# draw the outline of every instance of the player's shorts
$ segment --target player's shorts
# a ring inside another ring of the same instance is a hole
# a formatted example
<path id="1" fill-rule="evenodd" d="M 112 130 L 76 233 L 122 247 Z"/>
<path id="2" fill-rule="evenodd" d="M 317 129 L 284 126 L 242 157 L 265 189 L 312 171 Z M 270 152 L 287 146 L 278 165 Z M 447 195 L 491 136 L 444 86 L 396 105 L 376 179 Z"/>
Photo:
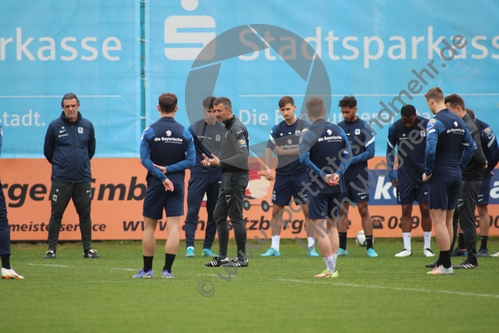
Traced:
<path id="1" fill-rule="evenodd" d="M 345 182 L 344 191 L 342 194 L 342 199 L 347 198 L 352 202 L 356 203 L 369 201 L 369 192 L 365 190 L 364 190 L 367 185 L 362 182 L 363 181 L 357 180 L 349 180 L 345 179 Z M 361 191 L 358 190 L 353 187 L 353 185 L 359 189 L 361 189 Z"/>
<path id="2" fill-rule="evenodd" d="M 415 200 L 419 203 L 423 203 L 428 202 L 429 183 L 418 184 L 402 183 L 399 182 L 397 185 L 397 200 L 399 204 L 403 205 L 412 204 Z"/>
<path id="3" fill-rule="evenodd" d="M 429 185 L 429 208 L 434 209 L 451 210 L 456 208 L 456 205 L 459 194 L 461 182 L 461 177 L 441 177 L 441 179 L 437 179 L 430 184 Z"/>
<path id="4" fill-rule="evenodd" d="M 316 195 L 309 195 L 308 211 L 308 215 L 309 219 L 325 219 L 327 215 L 327 217 L 333 218 L 337 218 L 339 214 L 342 195 L 342 192 L 337 192 L 333 193 L 319 193 Z"/>
<path id="5" fill-rule="evenodd" d="M 184 216 L 184 184 L 174 184 L 174 191 L 166 191 L 162 183 L 158 185 L 148 186 L 145 197 L 143 207 L 143 216 L 157 220 L 162 219 L 163 208 L 164 209 L 167 217 Z"/>
<path id="6" fill-rule="evenodd" d="M 477 205 L 488 205 L 490 196 L 491 180 L 491 178 L 486 178 L 488 179 L 483 179 L 482 184 L 480 188 L 479 193 L 477 197 Z"/>
<path id="7" fill-rule="evenodd" d="M 275 179 L 274 188 L 273 186 L 272 203 L 281 206 L 288 206 L 290 202 L 292 197 L 298 202 L 306 202 L 307 198 L 307 192 L 304 188 L 303 183 L 308 184 L 309 181 L 307 173 L 303 173 L 305 174 L 294 176 L 281 176 L 277 175 Z"/>

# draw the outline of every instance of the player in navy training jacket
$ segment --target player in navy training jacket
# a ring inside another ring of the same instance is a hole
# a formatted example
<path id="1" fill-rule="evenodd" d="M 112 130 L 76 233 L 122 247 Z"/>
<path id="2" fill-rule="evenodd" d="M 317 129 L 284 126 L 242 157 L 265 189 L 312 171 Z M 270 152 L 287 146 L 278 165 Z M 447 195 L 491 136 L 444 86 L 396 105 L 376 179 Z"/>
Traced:
<path id="1" fill-rule="evenodd" d="M 158 220 L 162 218 L 164 209 L 167 219 L 168 238 L 165 244 L 165 263 L 162 274 L 162 278 L 173 278 L 172 269 L 179 243 L 179 228 L 180 218 L 184 213 L 184 180 L 185 170 L 194 166 L 195 160 L 195 151 L 193 139 L 189 131 L 173 119 L 178 108 L 177 103 L 177 97 L 171 93 L 164 93 L 159 98 L 158 110 L 161 114 L 161 118 L 146 129 L 142 136 L 140 148 L 141 162 L 147 170 L 147 189 L 143 207 L 144 224 L 143 245 L 143 255 L 144 265 L 142 269 L 134 278 L 153 278 L 152 264 L 156 247 L 155 232 Z"/>
<path id="2" fill-rule="evenodd" d="M 404 247 L 402 251 L 396 254 L 395 257 L 407 257 L 412 256 L 411 242 L 412 216 L 413 202 L 418 201 L 421 213 L 421 224 L 423 231 L 424 241 L 423 252 L 426 257 L 431 257 L 435 256 L 431 249 L 432 222 L 428 204 L 428 184 L 422 181 L 421 176 L 424 172 L 426 141 L 426 128 L 428 119 L 418 116 L 414 105 L 404 105 L 401 110 L 401 119 L 392 124 L 389 128 L 387 143 L 387 163 L 389 172 L 388 176 L 392 184 L 397 190 L 397 202 L 402 205 L 402 213 L 401 222 Z M 397 171 L 393 168 L 396 146 L 398 151 L 398 162 Z"/>
<path id="3" fill-rule="evenodd" d="M 349 165 L 352 158 L 352 152 L 349 146 L 348 140 L 343 130 L 338 126 L 325 120 L 324 117 L 325 111 L 323 98 L 312 97 L 306 102 L 307 112 L 312 122 L 311 126 L 303 131 L 300 138 L 299 153 L 301 162 L 309 171 L 309 181 L 307 185 L 308 192 L 308 215 L 316 230 L 319 247 L 327 268 L 321 273 L 314 276 L 318 278 L 334 278 L 339 276 L 336 268 L 336 262 L 339 245 L 337 222 L 341 205 L 340 201 L 344 185 L 344 174 Z M 325 235 L 321 233 L 320 229 L 327 230 Z"/>
<path id="4" fill-rule="evenodd" d="M 435 233 L 440 252 L 439 259 L 434 263 L 426 265 L 435 268 L 427 274 L 436 275 L 446 275 L 453 274 L 450 245 L 452 238 L 452 219 L 458 196 L 461 183 L 461 172 L 471 159 L 476 148 L 464 121 L 445 107 L 443 91 L 437 87 L 429 90 L 425 95 L 429 108 L 435 116 L 427 123 L 427 143 L 425 155 L 425 172 L 422 176 L 423 181 L 429 182 L 429 206 L 435 228 Z M 461 146 L 465 147 L 460 161 L 458 158 Z"/>
<path id="5" fill-rule="evenodd" d="M 270 181 L 275 180 L 272 196 L 272 236 L 271 247 L 264 253 L 260 255 L 265 257 L 276 256 L 280 256 L 279 245 L 280 247 L 280 234 L 282 227 L 282 209 L 290 204 L 292 197 L 296 204 L 300 204 L 305 220 L 305 224 L 307 232 L 308 248 L 307 255 L 312 257 L 319 256 L 315 250 L 314 237 L 309 231 L 310 229 L 308 215 L 308 205 L 299 195 L 303 188 L 302 182 L 307 183 L 308 177 L 306 168 L 300 163 L 299 156 L 299 138 L 301 133 L 309 124 L 295 115 L 296 107 L 292 96 L 283 96 L 279 102 L 279 110 L 284 120 L 272 128 L 264 155 L 264 163 L 266 167 L 265 175 L 266 179 Z M 278 163 L 275 174 L 269 167 L 273 151 L 278 157 Z"/>
<path id="6" fill-rule="evenodd" d="M 11 266 L 10 261 L 11 250 L 10 243 L 10 229 L 7 217 L 7 213 L 5 197 L 3 191 L 3 187 L 0 180 L 0 247 L 1 269 L 1 279 L 24 279 L 24 277 L 16 272 Z M 2 146 L 3 140 L 3 128 L 0 122 L 0 155 L 1 153 Z"/>
<path id="7" fill-rule="evenodd" d="M 357 203 L 358 210 L 361 217 L 361 224 L 366 236 L 367 254 L 370 257 L 379 257 L 373 247 L 373 229 L 372 220 L 368 210 L 369 190 L 367 183 L 368 181 L 368 160 L 374 157 L 375 145 L 375 139 L 369 125 L 357 116 L 357 102 L 354 96 L 345 96 L 339 103 L 343 116 L 345 120 L 337 124 L 343 129 L 347 136 L 352 150 L 353 156 L 351 163 L 345 173 L 345 187 L 342 200 L 344 209 L 342 209 L 338 225 L 340 243 L 339 256 L 349 256 L 346 248 L 347 232 L 349 223 L 349 219 L 347 213 L 351 202 Z"/>
<path id="8" fill-rule="evenodd" d="M 482 149 L 487 161 L 487 167 L 482 174 L 483 178 L 481 187 L 477 199 L 477 209 L 479 217 L 479 222 L 481 245 L 476 256 L 480 257 L 484 257 L 488 256 L 487 241 L 488 241 L 490 217 L 488 211 L 488 205 L 490 196 L 491 180 L 492 173 L 494 169 L 499 161 L 499 146 L 494 132 L 488 124 L 476 118 L 474 112 L 467 108 L 466 111 L 476 122 L 481 128 L 481 137 Z"/>
<path id="9" fill-rule="evenodd" d="M 194 257 L 194 239 L 199 217 L 200 208 L 205 194 L 207 198 L 206 203 L 207 219 L 205 227 L 205 237 L 201 254 L 203 256 L 215 257 L 211 249 L 217 230 L 213 215 L 218 196 L 222 173 L 219 167 L 206 167 L 201 164 L 204 154 L 210 156 L 213 152 L 216 156 L 220 156 L 221 144 L 222 137 L 224 133 L 224 126 L 218 122 L 214 114 L 213 103 L 216 98 L 211 95 L 203 100 L 203 110 L 205 117 L 197 121 L 188 128 L 194 140 L 196 152 L 196 161 L 195 165 L 191 170 L 191 176 L 189 181 L 187 201 L 188 209 L 185 221 L 186 253 L 186 257 Z"/>

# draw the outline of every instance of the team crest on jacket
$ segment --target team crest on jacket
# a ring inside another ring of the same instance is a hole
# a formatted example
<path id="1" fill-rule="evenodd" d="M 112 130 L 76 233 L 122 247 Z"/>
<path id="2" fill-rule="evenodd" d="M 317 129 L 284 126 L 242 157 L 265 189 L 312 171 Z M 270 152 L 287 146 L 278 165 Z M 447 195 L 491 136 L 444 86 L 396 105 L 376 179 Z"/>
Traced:
<path id="1" fill-rule="evenodd" d="M 356 128 L 355 131 L 355 135 L 360 135 L 360 128 Z"/>
<path id="2" fill-rule="evenodd" d="M 83 134 L 83 127 L 78 127 L 78 132 L 79 134 Z"/>

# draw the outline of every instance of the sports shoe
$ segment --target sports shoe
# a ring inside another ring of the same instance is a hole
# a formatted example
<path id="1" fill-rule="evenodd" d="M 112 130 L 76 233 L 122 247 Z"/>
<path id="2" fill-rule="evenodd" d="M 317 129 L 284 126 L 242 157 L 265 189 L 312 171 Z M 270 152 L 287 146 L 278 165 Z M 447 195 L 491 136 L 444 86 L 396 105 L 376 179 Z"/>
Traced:
<path id="1" fill-rule="evenodd" d="M 229 259 L 227 258 L 226 258 L 222 260 L 221 261 L 218 257 L 214 257 L 214 259 L 208 263 L 205 264 L 206 267 L 220 267 L 224 264 L 229 263 Z"/>
<path id="2" fill-rule="evenodd" d="M 173 279 L 175 278 L 171 273 L 166 270 L 164 270 L 162 274 L 162 278 L 165 279 Z"/>
<path id="3" fill-rule="evenodd" d="M 473 264 L 467 260 L 462 263 L 461 264 L 452 266 L 454 270 L 455 269 L 473 269 L 478 268 L 478 263 Z"/>
<path id="4" fill-rule="evenodd" d="M 13 279 L 20 280 L 24 279 L 24 277 L 16 272 L 16 271 L 12 269 L 13 268 L 7 269 L 2 267 L 1 270 L 1 278 L 4 279 Z"/>
<path id="5" fill-rule="evenodd" d="M 486 257 L 490 256 L 488 254 L 488 250 L 486 249 L 482 249 L 484 248 L 480 249 L 477 253 L 477 257 Z"/>
<path id="6" fill-rule="evenodd" d="M 133 278 L 138 279 L 149 279 L 153 278 L 153 271 L 152 269 L 146 272 L 145 273 L 143 269 L 141 269 L 139 273 L 133 276 Z"/>
<path id="7" fill-rule="evenodd" d="M 216 255 L 210 250 L 212 249 L 207 248 L 202 250 L 202 257 L 216 257 Z"/>
<path id="8" fill-rule="evenodd" d="M 438 260 L 437 260 L 433 262 L 425 265 L 425 267 L 430 268 L 436 268 L 437 266 L 437 264 Z"/>
<path id="9" fill-rule="evenodd" d="M 442 265 L 439 265 L 441 266 L 436 267 L 431 271 L 427 272 L 427 274 L 432 275 L 450 275 L 454 274 L 453 269 L 452 267 L 448 268 L 446 268 Z"/>
<path id="10" fill-rule="evenodd" d="M 315 278 L 335 278 L 339 277 L 337 270 L 336 270 L 332 272 L 327 270 L 327 269 L 322 272 L 322 273 L 315 275 Z"/>
<path id="11" fill-rule="evenodd" d="M 423 254 L 424 252 L 425 257 L 434 257 L 436 256 L 434 252 L 429 248 L 425 248 L 427 249 L 424 249 Z"/>
<path id="12" fill-rule="evenodd" d="M 367 256 L 370 257 L 378 257 L 378 255 L 374 249 L 373 248 L 369 248 L 368 250 L 367 248 Z"/>
<path id="13" fill-rule="evenodd" d="M 320 255 L 316 252 L 315 247 L 313 247 L 309 249 L 307 255 L 307 256 L 312 257 L 317 257 Z"/>
<path id="14" fill-rule="evenodd" d="M 396 254 L 395 253 L 395 257 L 408 257 L 412 256 L 412 252 L 411 250 L 407 250 L 405 249 L 400 252 Z"/>
<path id="15" fill-rule="evenodd" d="M 265 252 L 259 256 L 266 257 L 274 256 L 278 257 L 280 256 L 280 252 L 271 247 Z"/>
<path id="16" fill-rule="evenodd" d="M 451 256 L 467 256 L 467 254 L 466 249 L 462 249 L 458 247 L 456 247 L 452 252 Z"/>
<path id="17" fill-rule="evenodd" d="M 242 260 L 236 257 L 233 257 L 230 262 L 222 264 L 223 267 L 248 267 L 248 259 Z"/>
<path id="18" fill-rule="evenodd" d="M 491 255 L 491 257 L 499 257 L 499 252 L 496 253 Z"/>
<path id="19" fill-rule="evenodd" d="M 56 255 L 55 251 L 51 250 L 49 250 L 46 252 L 46 256 L 45 254 L 44 259 L 52 259 L 56 257 Z"/>
<path id="20" fill-rule="evenodd" d="M 185 257 L 192 257 L 196 256 L 194 254 L 194 247 L 188 247 L 187 250 Z"/>
<path id="21" fill-rule="evenodd" d="M 348 251 L 345 249 L 339 248 L 338 250 L 338 254 L 336 255 L 341 256 L 346 256 L 344 257 L 348 256 Z"/>
<path id="22" fill-rule="evenodd" d="M 84 252 L 83 257 L 84 258 L 101 258 L 101 256 L 96 253 L 97 251 L 98 250 L 91 249 L 86 252 Z"/>

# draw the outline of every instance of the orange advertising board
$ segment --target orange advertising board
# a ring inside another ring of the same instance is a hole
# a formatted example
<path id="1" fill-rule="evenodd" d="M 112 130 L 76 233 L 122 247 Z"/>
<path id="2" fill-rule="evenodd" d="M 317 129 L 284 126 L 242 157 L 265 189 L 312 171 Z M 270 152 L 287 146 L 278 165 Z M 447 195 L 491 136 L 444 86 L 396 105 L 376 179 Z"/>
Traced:
<path id="1" fill-rule="evenodd" d="M 92 162 L 93 189 L 92 216 L 93 240 L 142 240 L 143 223 L 142 206 L 146 188 L 145 177 L 146 171 L 138 158 L 94 158 Z M 47 227 L 50 219 L 50 183 L 51 165 L 44 159 L 0 159 L 1 177 L 7 204 L 7 208 L 12 241 L 45 241 L 48 235 Z M 245 194 L 244 213 L 249 238 L 265 238 L 263 232 L 270 238 L 271 202 L 273 183 L 266 180 L 260 170 L 258 160 L 252 160 L 249 185 Z M 400 220 L 401 210 L 394 200 L 394 192 L 386 177 L 380 174 L 372 179 L 369 208 L 373 220 L 375 237 L 401 237 Z M 282 231 L 281 238 L 306 238 L 303 213 L 296 207 L 284 213 L 283 218 L 289 221 L 286 229 Z M 78 217 L 72 203 L 70 203 L 63 218 L 59 240 L 81 240 Z M 493 197 L 489 206 L 491 221 L 490 235 L 499 235 L 499 181 L 492 180 L 493 185 L 497 185 L 497 190 L 492 186 Z M 351 222 L 349 236 L 353 238 L 361 228 L 360 217 L 356 207 L 351 207 L 349 217 Z M 419 207 L 415 206 L 413 212 L 413 236 L 422 236 Z M 207 214 L 203 206 L 200 211 L 196 239 L 203 239 Z M 158 224 L 157 239 L 167 239 L 166 221 L 164 217 Z M 383 170 L 378 165 L 382 159 L 378 157 L 369 161 L 369 168 Z M 186 188 L 190 174 L 186 171 Z M 181 231 L 181 238 L 185 238 L 185 233 Z M 186 199 L 184 212 L 187 212 Z M 183 218 L 180 226 L 183 228 Z"/>

